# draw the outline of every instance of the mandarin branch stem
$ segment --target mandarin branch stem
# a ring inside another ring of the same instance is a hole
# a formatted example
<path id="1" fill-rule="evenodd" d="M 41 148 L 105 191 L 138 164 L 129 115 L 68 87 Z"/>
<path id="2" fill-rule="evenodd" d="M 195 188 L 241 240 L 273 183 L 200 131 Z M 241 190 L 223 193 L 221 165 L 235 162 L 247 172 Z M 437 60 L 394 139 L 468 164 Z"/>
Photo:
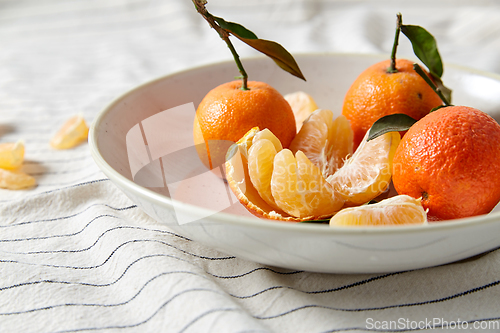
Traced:
<path id="1" fill-rule="evenodd" d="M 231 52 L 241 75 L 242 76 L 238 77 L 242 79 L 242 85 L 241 90 L 249 90 L 247 85 L 248 77 L 247 73 L 244 69 L 239 56 L 236 51 L 232 43 L 229 38 L 229 34 L 226 30 L 219 26 L 212 15 L 208 11 L 205 6 L 207 2 L 206 0 L 192 0 L 198 12 L 208 23 L 213 29 L 217 31 L 220 37 L 227 45 Z"/>
<path id="2" fill-rule="evenodd" d="M 387 71 L 389 73 L 395 73 L 397 72 L 396 63 L 396 55 L 397 49 L 399 42 L 399 37 L 401 29 L 402 23 L 402 15 L 403 14 L 399 13 L 397 14 L 396 29 L 393 46 L 391 54 L 391 61 L 390 66 Z"/>

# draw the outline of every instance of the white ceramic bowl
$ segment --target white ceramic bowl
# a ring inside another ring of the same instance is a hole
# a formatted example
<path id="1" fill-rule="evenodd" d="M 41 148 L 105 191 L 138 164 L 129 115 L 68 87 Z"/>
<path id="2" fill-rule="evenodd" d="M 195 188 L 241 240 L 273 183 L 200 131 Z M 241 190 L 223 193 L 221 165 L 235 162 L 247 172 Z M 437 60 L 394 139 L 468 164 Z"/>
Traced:
<path id="1" fill-rule="evenodd" d="M 101 112 L 92 124 L 89 139 L 92 154 L 99 167 L 127 196 L 153 218 L 167 225 L 176 232 L 226 253 L 268 265 L 319 272 L 352 273 L 390 272 L 434 266 L 452 262 L 480 254 L 500 246 L 500 213 L 496 210 L 488 215 L 418 226 L 358 228 L 332 228 L 327 225 L 305 223 L 297 224 L 263 220 L 253 217 L 237 202 L 225 183 L 201 166 L 192 143 L 192 127 L 195 108 L 207 92 L 217 85 L 233 79 L 238 74 L 234 62 L 223 62 L 170 75 L 145 84 L 121 96 Z M 308 81 L 304 82 L 285 73 L 267 58 L 244 59 L 243 63 L 251 79 L 267 82 L 284 94 L 300 90 L 310 93 L 320 106 L 340 114 L 344 95 L 353 80 L 368 66 L 387 58 L 387 56 L 342 54 L 303 54 L 295 57 Z M 500 77 L 448 64 L 445 68 L 444 83 L 453 89 L 454 104 L 476 107 L 500 120 Z M 148 144 L 149 153 L 143 140 L 144 135 Z"/>

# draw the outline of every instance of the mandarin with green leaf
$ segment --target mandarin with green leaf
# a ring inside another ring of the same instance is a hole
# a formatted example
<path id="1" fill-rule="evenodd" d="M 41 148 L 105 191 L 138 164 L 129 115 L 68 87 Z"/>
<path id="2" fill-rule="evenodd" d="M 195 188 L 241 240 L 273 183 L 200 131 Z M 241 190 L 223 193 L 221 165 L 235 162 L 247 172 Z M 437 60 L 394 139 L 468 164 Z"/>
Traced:
<path id="1" fill-rule="evenodd" d="M 274 133 L 284 147 L 288 147 L 296 133 L 295 117 L 292 109 L 289 104 L 279 92 L 271 86 L 263 82 L 253 81 L 248 81 L 248 76 L 238 55 L 229 37 L 233 36 L 249 46 L 271 58 L 279 67 L 293 75 L 305 80 L 304 76 L 291 54 L 282 46 L 275 42 L 258 38 L 254 33 L 237 23 L 227 21 L 208 12 L 206 8 L 207 0 L 191 0 L 198 12 L 219 35 L 226 44 L 231 52 L 240 73 L 241 81 L 234 81 L 222 84 L 209 91 L 198 106 L 193 126 L 193 136 L 198 154 L 203 163 L 211 169 L 224 165 L 227 149 L 241 138 L 252 128 L 268 129 Z"/>
<path id="2" fill-rule="evenodd" d="M 402 15 L 397 13 L 396 31 L 390 60 L 383 61 L 371 66 L 361 73 L 351 86 L 345 96 L 342 113 L 351 122 L 351 126 L 354 132 L 354 148 L 356 149 L 364 138 L 366 133 L 376 121 L 383 117 L 395 114 L 404 114 L 416 120 L 420 119 L 426 115 L 433 109 L 443 104 L 441 98 L 428 83 L 432 82 L 440 87 L 441 94 L 451 95 L 451 91 L 443 85 L 440 78 L 443 73 L 442 63 L 434 37 L 422 27 L 402 24 Z M 414 68 L 414 63 L 405 59 L 396 59 L 396 53 L 401 31 L 406 35 L 412 44 L 416 56 L 426 65 L 430 72 L 424 71 L 417 73 Z"/>
<path id="3" fill-rule="evenodd" d="M 392 73 L 388 71 L 390 60 L 383 61 L 371 66 L 358 76 L 345 95 L 342 113 L 350 122 L 354 133 L 354 145 L 356 149 L 368 131 L 376 120 L 388 115 L 399 113 L 405 114 L 417 120 L 422 118 L 426 115 L 435 107 L 442 105 L 441 99 L 431 87 L 413 70 L 413 62 L 405 59 L 397 59 L 396 64 L 397 72 Z"/>

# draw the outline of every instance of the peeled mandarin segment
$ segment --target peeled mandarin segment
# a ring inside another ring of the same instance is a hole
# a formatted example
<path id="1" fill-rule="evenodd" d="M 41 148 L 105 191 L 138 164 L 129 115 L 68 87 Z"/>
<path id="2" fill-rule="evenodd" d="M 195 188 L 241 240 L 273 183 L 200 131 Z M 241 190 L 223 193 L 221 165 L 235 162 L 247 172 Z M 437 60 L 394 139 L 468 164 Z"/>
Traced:
<path id="1" fill-rule="evenodd" d="M 327 163 L 325 153 L 325 146 L 327 142 L 329 129 L 333 122 L 333 111 L 320 109 L 314 112 L 304 123 L 301 129 L 297 134 L 290 145 L 290 150 L 295 154 L 300 150 L 306 154 L 306 155 L 318 168 L 323 169 Z"/>
<path id="2" fill-rule="evenodd" d="M 298 132 L 303 125 L 303 122 L 308 118 L 311 113 L 318 109 L 318 107 L 313 98 L 308 94 L 302 91 L 298 91 L 296 92 L 284 95 L 285 100 L 289 103 L 293 111 L 295 118 L 297 130 Z"/>
<path id="3" fill-rule="evenodd" d="M 329 161 L 329 168 L 327 168 L 324 174 L 329 176 L 342 167 L 346 159 L 353 154 L 353 132 L 349 121 L 345 116 L 341 115 L 335 119 L 329 131 L 329 135 L 328 142 L 331 142 L 330 149 L 327 153 L 327 158 Z"/>
<path id="4" fill-rule="evenodd" d="M 246 159 L 247 157 L 248 159 L 248 152 L 253 142 L 253 139 L 258 132 L 260 131 L 259 127 L 254 127 L 248 131 L 243 137 L 236 142 L 238 146 L 240 151 Z"/>
<path id="5" fill-rule="evenodd" d="M 22 164 L 24 160 L 25 149 L 23 141 L 19 141 L 15 143 L 6 143 L 0 144 L 0 168 L 7 169 L 15 169 L 19 168 Z"/>
<path id="6" fill-rule="evenodd" d="M 228 156 L 230 156 L 226 162 L 225 166 L 226 172 L 226 178 L 231 189 L 239 200 L 249 211 L 258 216 L 265 216 L 265 213 L 273 210 L 260 196 L 259 194 L 253 186 L 250 179 L 248 171 L 248 162 L 246 157 L 242 153 L 240 147 L 236 144 L 231 146 L 228 152 Z"/>
<path id="7" fill-rule="evenodd" d="M 258 126 L 250 130 L 235 144 L 230 147 L 227 153 L 225 167 L 227 183 L 239 201 L 248 211 L 257 216 L 276 220 L 296 222 L 301 220 L 284 213 L 285 212 L 270 205 L 263 199 L 253 185 L 250 178 L 248 166 L 248 151 L 253 146 L 252 141 L 254 137 L 259 131 Z"/>
<path id="8" fill-rule="evenodd" d="M 298 183 L 299 191 L 304 191 L 305 200 L 314 216 L 328 216 L 340 210 L 343 205 L 344 201 L 338 193 L 337 194 L 323 176 L 320 170 L 307 158 L 303 152 L 299 151 L 295 157 L 297 162 L 298 178 Z"/>
<path id="9" fill-rule="evenodd" d="M 274 146 L 277 152 L 283 149 L 282 145 L 280 141 L 269 129 L 266 128 L 256 133 L 252 140 L 252 144 L 259 140 L 266 139 L 270 141 Z"/>
<path id="10" fill-rule="evenodd" d="M 60 149 L 67 149 L 72 148 L 84 141 L 87 140 L 88 134 L 89 129 L 84 119 L 81 115 L 75 115 L 68 120 L 53 137 L 50 142 L 50 144 L 53 148 Z"/>
<path id="11" fill-rule="evenodd" d="M 335 174 L 328 177 L 327 180 L 342 196 L 345 200 L 347 205 L 357 205 L 365 203 L 371 200 L 387 190 L 391 180 L 392 161 L 397 147 L 400 141 L 400 134 L 397 132 L 390 132 L 370 141 L 366 141 L 368 133 L 356 151 Z"/>
<path id="12" fill-rule="evenodd" d="M 301 129 L 292 142 L 289 149 L 295 154 L 300 150 L 319 168 L 325 178 L 331 175 L 343 165 L 344 161 L 353 151 L 353 133 L 348 120 L 342 115 L 333 120 L 333 111 L 322 109 L 318 109 L 311 114 L 309 118 L 305 121 Z"/>
<path id="13" fill-rule="evenodd" d="M 294 217 L 304 218 L 312 216 L 316 218 L 332 215 L 342 207 L 344 201 L 334 191 L 321 174 L 320 170 L 299 150 L 294 158 L 292 151 L 284 149 L 275 156 L 273 173 L 271 183 L 272 194 L 277 205 L 286 212 Z"/>
<path id="14" fill-rule="evenodd" d="M 261 139 L 254 143 L 253 144 L 248 153 L 248 169 L 250 178 L 253 185 L 260 195 L 267 203 L 273 207 L 278 208 L 273 198 L 271 191 L 271 180 L 273 169 L 274 158 L 277 152 L 273 143 L 269 140 L 265 139 Z"/>
<path id="15" fill-rule="evenodd" d="M 36 182 L 35 178 L 23 172 L 15 170 L 10 170 L 0 169 L 0 188 L 8 189 L 13 190 L 17 190 L 26 188 L 34 186 Z"/>
<path id="16" fill-rule="evenodd" d="M 330 226 L 381 226 L 413 224 L 425 224 L 427 221 L 426 213 L 421 204 L 421 199 L 415 199 L 406 195 L 400 195 L 383 200 L 379 203 L 348 208 L 342 210 L 330 219 Z"/>
<path id="17" fill-rule="evenodd" d="M 267 128 L 255 133 L 252 138 L 252 144 L 247 153 L 249 174 L 252 183 L 262 198 L 270 205 L 278 209 L 271 193 L 270 184 L 272 174 L 274 157 L 276 153 L 282 150 L 282 146 L 280 140 Z"/>
<path id="18" fill-rule="evenodd" d="M 283 210 L 293 216 L 300 217 L 302 208 L 298 206 L 302 203 L 297 192 L 297 177 L 296 162 L 294 157 L 290 150 L 284 149 L 275 156 L 273 173 L 272 175 L 271 186 L 272 194 L 277 204 Z"/>

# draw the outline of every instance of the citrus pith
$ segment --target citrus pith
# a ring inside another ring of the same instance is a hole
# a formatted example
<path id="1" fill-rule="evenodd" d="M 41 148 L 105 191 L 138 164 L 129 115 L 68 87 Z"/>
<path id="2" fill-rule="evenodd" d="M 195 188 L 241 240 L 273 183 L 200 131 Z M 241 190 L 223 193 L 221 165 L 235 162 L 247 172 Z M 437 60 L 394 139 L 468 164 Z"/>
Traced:
<path id="1" fill-rule="evenodd" d="M 353 153 L 353 133 L 348 120 L 342 115 L 335 119 L 332 111 L 324 109 L 317 109 L 307 118 L 302 127 L 290 145 L 290 149 L 295 155 L 300 149 L 320 170 L 325 178 L 333 174 L 344 164 L 344 160 Z"/>
<path id="2" fill-rule="evenodd" d="M 384 192 L 388 189 L 392 175 L 392 166 L 394 154 L 400 142 L 400 134 L 397 132 L 390 132 L 369 141 L 366 140 L 368 133 L 366 134 L 364 139 L 361 144 L 355 152 L 344 164 L 338 171 L 326 179 L 342 196 L 348 205 L 359 205 L 368 202 Z"/>

